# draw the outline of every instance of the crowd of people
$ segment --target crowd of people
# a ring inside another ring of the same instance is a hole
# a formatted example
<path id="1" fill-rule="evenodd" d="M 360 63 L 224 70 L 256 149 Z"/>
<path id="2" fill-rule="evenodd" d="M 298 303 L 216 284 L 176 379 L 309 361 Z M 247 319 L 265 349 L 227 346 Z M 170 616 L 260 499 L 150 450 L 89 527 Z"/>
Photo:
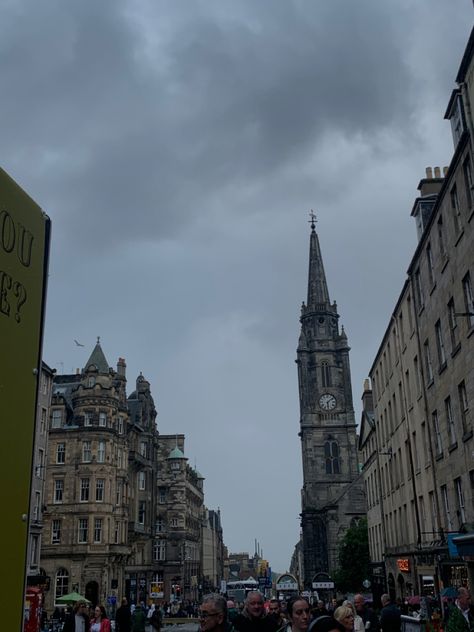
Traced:
<path id="1" fill-rule="evenodd" d="M 274 598 L 267 601 L 259 591 L 251 591 L 243 604 L 237 604 L 219 593 L 205 596 L 200 604 L 194 603 L 152 604 L 148 608 L 143 604 L 129 605 L 126 598 L 116 611 L 113 626 L 103 606 L 98 605 L 91 610 L 85 600 L 76 602 L 74 608 L 61 622 L 62 632 L 148 632 L 151 626 L 152 632 L 159 632 L 166 617 L 190 617 L 199 619 L 199 632 L 402 632 L 402 612 L 399 606 L 392 602 L 388 594 L 381 595 L 381 610 L 377 612 L 369 606 L 362 594 L 356 594 L 352 600 L 331 600 L 329 604 L 321 600 L 311 604 L 305 596 L 295 595 L 284 601 Z M 471 605 L 471 595 L 467 588 L 460 588 L 456 599 L 445 611 L 437 629 L 446 632 L 474 632 L 474 617 Z"/>

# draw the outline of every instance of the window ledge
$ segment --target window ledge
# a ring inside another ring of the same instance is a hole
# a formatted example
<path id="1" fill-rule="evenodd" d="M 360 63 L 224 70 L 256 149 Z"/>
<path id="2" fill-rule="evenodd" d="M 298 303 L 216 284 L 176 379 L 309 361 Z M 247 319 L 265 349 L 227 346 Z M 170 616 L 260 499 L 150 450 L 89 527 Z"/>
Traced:
<path id="1" fill-rule="evenodd" d="M 468 217 L 468 222 L 469 224 L 474 216 L 474 206 L 473 206 L 470 211 L 470 213 Z"/>
<path id="2" fill-rule="evenodd" d="M 447 362 L 445 360 L 443 364 L 439 366 L 438 371 L 438 375 L 440 375 L 446 370 L 447 366 Z"/>
<path id="3" fill-rule="evenodd" d="M 431 288 L 429 292 L 430 296 L 432 295 L 436 288 L 436 281 L 433 281 Z"/>
<path id="4" fill-rule="evenodd" d="M 444 455 L 442 451 L 438 453 L 437 453 L 435 457 L 435 460 L 438 461 L 442 460 L 444 457 Z"/>
<path id="5" fill-rule="evenodd" d="M 462 441 L 465 442 L 471 439 L 473 435 L 473 431 L 472 430 L 468 430 L 470 431 L 465 432 L 462 437 Z"/>
<path id="6" fill-rule="evenodd" d="M 461 344 L 459 341 L 452 350 L 451 354 L 451 358 L 454 358 L 459 352 L 461 348 Z"/>
<path id="7" fill-rule="evenodd" d="M 444 262 L 442 263 L 441 272 L 442 273 L 443 273 L 449 262 L 449 257 L 446 253 L 444 256 Z"/>
<path id="8" fill-rule="evenodd" d="M 434 379 L 432 377 L 431 379 L 428 383 L 427 385 L 427 389 L 431 388 L 432 387 L 434 383 Z"/>
<path id="9" fill-rule="evenodd" d="M 474 332 L 474 325 L 471 325 L 471 326 L 468 331 L 467 336 L 468 339 Z"/>
<path id="10" fill-rule="evenodd" d="M 420 316 L 424 310 L 424 302 L 418 309 L 418 316 Z"/>
<path id="11" fill-rule="evenodd" d="M 456 247 L 462 238 L 464 234 L 464 228 L 462 228 L 459 233 L 454 243 L 454 244 Z"/>
<path id="12" fill-rule="evenodd" d="M 457 441 L 456 441 L 448 447 L 448 452 L 450 453 L 456 449 L 457 449 L 458 446 Z"/>

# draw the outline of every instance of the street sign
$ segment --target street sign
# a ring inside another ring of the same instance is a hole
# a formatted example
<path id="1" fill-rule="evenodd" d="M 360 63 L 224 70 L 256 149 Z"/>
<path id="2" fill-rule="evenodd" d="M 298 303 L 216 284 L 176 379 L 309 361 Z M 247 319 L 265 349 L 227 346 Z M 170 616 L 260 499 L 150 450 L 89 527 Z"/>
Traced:
<path id="1" fill-rule="evenodd" d="M 0 333 L 2 361 L 0 365 L 0 419 L 4 420 L 0 456 L 0 476 L 3 481 L 14 481 L 14 485 L 4 484 L 2 490 L 2 506 L 7 508 L 2 521 L 3 538 L 8 544 L 3 553 L 1 595 L 8 605 L 2 624 L 6 630 L 22 630 L 28 531 L 28 524 L 38 381 L 41 369 L 41 351 L 49 248 L 50 220 L 41 208 L 0 168 Z"/>
<path id="2" fill-rule="evenodd" d="M 112 595 L 107 597 L 107 603 L 110 605 L 115 605 L 117 600 L 115 595 Z"/>
<path id="3" fill-rule="evenodd" d="M 322 582 L 317 581 L 319 582 L 313 582 L 312 584 L 312 588 L 316 590 L 319 589 L 333 589 L 334 587 L 334 582 L 330 581 Z"/>

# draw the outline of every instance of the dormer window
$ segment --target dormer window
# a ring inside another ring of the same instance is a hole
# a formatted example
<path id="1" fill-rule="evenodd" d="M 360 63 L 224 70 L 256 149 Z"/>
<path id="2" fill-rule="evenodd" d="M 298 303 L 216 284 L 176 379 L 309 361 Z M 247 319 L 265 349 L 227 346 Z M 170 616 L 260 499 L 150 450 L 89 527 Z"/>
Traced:
<path id="1" fill-rule="evenodd" d="M 93 376 L 89 376 L 87 382 L 87 386 L 90 388 L 94 387 L 96 382 L 95 377 Z"/>
<path id="2" fill-rule="evenodd" d="M 170 465 L 170 469 L 175 471 L 180 470 L 180 465 L 179 461 L 171 461 Z"/>
<path id="3" fill-rule="evenodd" d="M 444 118 L 450 121 L 454 145 L 456 148 L 462 135 L 465 130 L 465 120 L 464 116 L 463 103 L 460 90 L 453 90 Z"/>

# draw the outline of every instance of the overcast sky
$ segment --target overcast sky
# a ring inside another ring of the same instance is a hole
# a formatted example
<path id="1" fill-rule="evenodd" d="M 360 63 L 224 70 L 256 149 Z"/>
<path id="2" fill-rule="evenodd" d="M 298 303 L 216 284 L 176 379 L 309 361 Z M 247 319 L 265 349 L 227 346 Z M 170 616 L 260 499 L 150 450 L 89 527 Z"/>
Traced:
<path id="1" fill-rule="evenodd" d="M 131 393 L 140 370 L 151 383 L 161 433 L 186 433 L 185 454 L 205 477 L 206 505 L 221 509 L 225 542 L 231 551 L 253 551 L 256 537 L 275 571 L 286 571 L 299 533 L 301 466 L 296 355 L 301 301 L 306 300 L 310 208 L 314 208 L 331 300 L 336 300 L 349 339 L 356 417 L 359 421 L 361 390 L 400 290 L 417 237 L 410 210 L 426 166 L 448 165 L 452 155 L 450 128 L 443 116 L 473 21 L 472 0 L 80 0 L 6 0 L 0 7 L 0 127 L 2 166 L 46 210 L 53 224 L 44 360 L 61 373 L 83 367 L 98 337 L 111 367 L 124 356 Z"/>

